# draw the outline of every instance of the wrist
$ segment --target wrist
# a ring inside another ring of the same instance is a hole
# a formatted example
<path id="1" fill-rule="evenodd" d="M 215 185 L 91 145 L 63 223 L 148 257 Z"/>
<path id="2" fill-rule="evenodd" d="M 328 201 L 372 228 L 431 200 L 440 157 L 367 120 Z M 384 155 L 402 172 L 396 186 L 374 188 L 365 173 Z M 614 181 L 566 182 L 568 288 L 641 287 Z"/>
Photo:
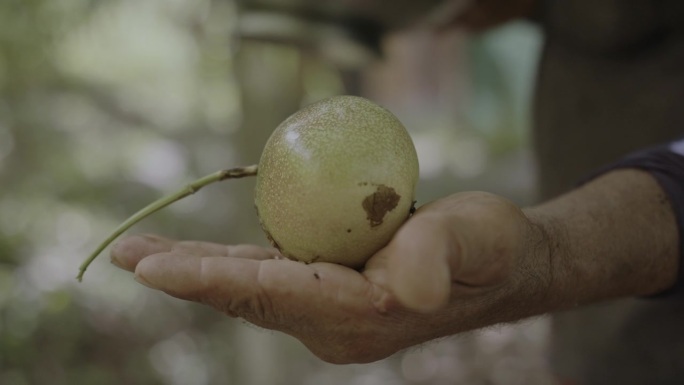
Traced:
<path id="1" fill-rule="evenodd" d="M 547 278 L 545 292 L 537 294 L 540 299 L 539 305 L 543 308 L 542 312 L 550 312 L 569 308 L 586 302 L 587 295 L 583 292 L 587 285 L 580 282 L 595 274 L 585 270 L 587 266 L 573 266 L 573 260 L 567 256 L 571 253 L 569 249 L 570 244 L 568 231 L 562 218 L 556 217 L 553 213 L 537 207 L 523 209 L 536 235 L 537 242 L 529 256 L 535 260 L 534 264 L 538 266 L 540 270 L 539 274 L 544 274 Z"/>
<path id="2" fill-rule="evenodd" d="M 550 311 L 621 297 L 652 295 L 666 289 L 675 282 L 678 263 L 677 256 L 677 234 L 672 210 L 660 187 L 648 173 L 635 170 L 617 170 L 601 176 L 581 187 L 551 201 L 525 211 L 532 222 L 541 229 L 547 239 L 551 281 L 549 287 L 549 297 L 554 300 L 548 305 Z"/>

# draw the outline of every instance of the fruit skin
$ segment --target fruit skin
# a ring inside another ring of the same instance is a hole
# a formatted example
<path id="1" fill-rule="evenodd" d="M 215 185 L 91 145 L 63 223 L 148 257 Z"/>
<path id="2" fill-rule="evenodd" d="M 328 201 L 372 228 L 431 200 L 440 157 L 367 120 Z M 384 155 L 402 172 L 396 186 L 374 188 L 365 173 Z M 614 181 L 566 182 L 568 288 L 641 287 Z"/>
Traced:
<path id="1" fill-rule="evenodd" d="M 256 185 L 255 203 L 261 224 L 269 239 L 286 257 L 304 262 L 332 262 L 355 268 L 361 267 L 369 257 L 389 242 L 392 236 L 408 217 L 413 206 L 419 171 L 417 155 L 411 138 L 402 124 L 387 110 L 361 97 L 349 96 L 336 96 L 310 105 L 293 114 L 277 127 L 268 141 L 261 156 Z"/>

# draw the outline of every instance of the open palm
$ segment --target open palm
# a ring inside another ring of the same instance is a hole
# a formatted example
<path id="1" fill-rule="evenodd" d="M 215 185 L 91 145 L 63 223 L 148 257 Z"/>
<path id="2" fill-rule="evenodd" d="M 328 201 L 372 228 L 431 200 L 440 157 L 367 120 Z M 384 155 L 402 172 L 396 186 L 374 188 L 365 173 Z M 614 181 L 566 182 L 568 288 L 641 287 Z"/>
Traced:
<path id="1" fill-rule="evenodd" d="M 277 250 L 251 245 L 225 245 L 193 241 L 176 241 L 156 236 L 131 236 L 120 240 L 112 250 L 112 261 L 124 269 L 135 272 L 137 281 L 173 296 L 209 305 L 233 317 L 240 317 L 258 326 L 284 332 L 298 339 L 323 360 L 336 363 L 371 362 L 388 356 L 402 349 L 436 338 L 492 323 L 509 320 L 510 314 L 506 300 L 520 287 L 524 241 L 530 226 L 519 209 L 501 198 L 486 193 L 464 193 L 445 198 L 424 206 L 401 228 L 390 243 L 370 259 L 362 272 L 331 263 L 301 263 L 282 258 Z"/>

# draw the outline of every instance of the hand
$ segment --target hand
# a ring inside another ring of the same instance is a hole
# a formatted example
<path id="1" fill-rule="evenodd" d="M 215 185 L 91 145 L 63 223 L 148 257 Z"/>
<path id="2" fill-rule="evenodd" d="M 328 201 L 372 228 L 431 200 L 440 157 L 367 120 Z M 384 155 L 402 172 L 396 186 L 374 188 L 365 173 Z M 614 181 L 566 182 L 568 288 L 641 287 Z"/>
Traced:
<path id="1" fill-rule="evenodd" d="M 176 241 L 156 236 L 133 236 L 120 240 L 112 250 L 112 262 L 122 268 L 134 272 L 137 281 L 175 297 L 207 304 L 232 317 L 241 317 L 258 326 L 284 332 L 297 338 L 322 360 L 335 363 L 361 363 L 382 359 L 402 349 L 444 336 L 537 313 L 538 298 L 547 283 L 544 272 L 548 269 L 542 232 L 528 220 L 520 209 L 504 199 L 485 193 L 461 193 L 422 206 L 405 224 L 388 245 L 369 260 L 362 272 L 329 263 L 305 264 L 281 258 L 277 250 L 250 245 L 229 246 L 195 241 Z"/>

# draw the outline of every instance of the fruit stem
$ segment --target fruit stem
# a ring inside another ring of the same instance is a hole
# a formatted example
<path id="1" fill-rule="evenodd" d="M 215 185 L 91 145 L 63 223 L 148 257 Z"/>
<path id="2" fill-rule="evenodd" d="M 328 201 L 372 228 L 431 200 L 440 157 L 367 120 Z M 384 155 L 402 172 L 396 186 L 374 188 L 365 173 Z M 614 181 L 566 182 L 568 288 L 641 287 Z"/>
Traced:
<path id="1" fill-rule="evenodd" d="M 106 247 L 125 231 L 146 217 L 177 201 L 195 193 L 205 186 L 217 182 L 229 179 L 233 179 L 247 177 L 257 175 L 258 165 L 249 165 L 251 166 L 241 167 L 218 171 L 209 175 L 203 177 L 187 185 L 182 189 L 161 198 L 148 205 L 134 214 L 116 228 L 95 250 L 81 265 L 77 277 L 77 279 L 80 283 L 86 270 L 91 263 Z"/>

